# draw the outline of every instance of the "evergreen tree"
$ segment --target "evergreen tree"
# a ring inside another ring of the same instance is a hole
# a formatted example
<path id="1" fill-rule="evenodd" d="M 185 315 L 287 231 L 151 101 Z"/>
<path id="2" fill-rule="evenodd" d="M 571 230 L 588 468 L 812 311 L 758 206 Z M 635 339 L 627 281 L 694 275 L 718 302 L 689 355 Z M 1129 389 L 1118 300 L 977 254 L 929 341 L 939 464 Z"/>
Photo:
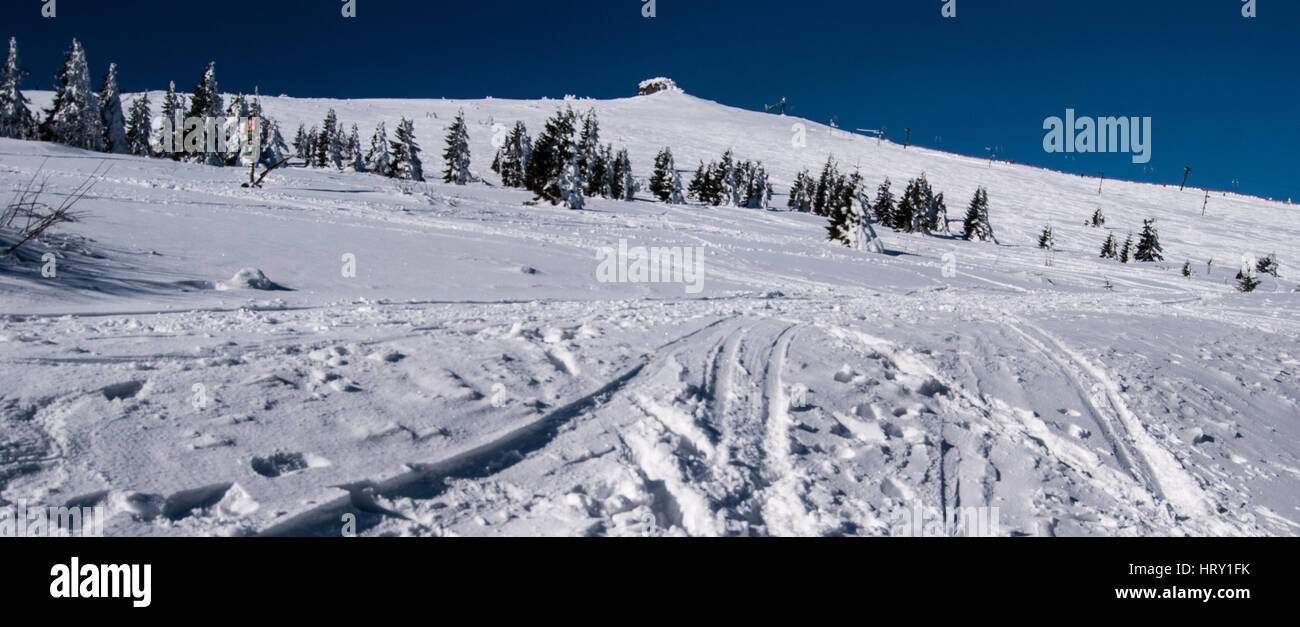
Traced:
<path id="1" fill-rule="evenodd" d="M 9 44 L 9 52 L 3 73 L 0 77 L 0 137 L 15 139 L 32 139 L 36 137 L 35 119 L 28 107 L 29 102 L 20 91 L 21 84 L 26 74 L 20 67 L 16 38 L 11 37 Z"/>
<path id="2" fill-rule="evenodd" d="M 1126 239 L 1120 254 L 1120 261 L 1126 264 L 1130 261 L 1132 254 L 1132 237 L 1131 232 Z"/>
<path id="3" fill-rule="evenodd" d="M 975 239 L 982 241 L 995 241 L 988 213 L 988 201 L 987 190 L 983 187 L 978 187 L 972 199 L 965 218 L 963 238 L 969 241 Z"/>
<path id="4" fill-rule="evenodd" d="M 1101 250 L 1100 258 L 1107 259 L 1116 259 L 1118 256 L 1118 246 L 1113 233 L 1108 235 L 1108 237 Z"/>
<path id="5" fill-rule="evenodd" d="M 445 166 L 443 177 L 444 183 L 453 183 L 457 185 L 465 185 L 473 179 L 470 170 L 471 157 L 469 143 L 469 136 L 462 109 L 458 111 L 445 139 L 446 147 L 443 154 Z"/>
<path id="6" fill-rule="evenodd" d="M 831 198 L 838 179 L 837 168 L 832 155 L 827 161 L 812 193 L 812 213 L 821 216 L 829 216 L 831 211 Z"/>
<path id="7" fill-rule="evenodd" d="M 126 127 L 125 135 L 127 147 L 127 151 L 131 154 L 139 156 L 152 156 L 152 147 L 150 141 L 152 124 L 149 98 L 147 93 L 136 98 L 130 107 Z"/>
<path id="8" fill-rule="evenodd" d="M 927 196 L 926 200 L 927 204 L 927 208 L 924 229 L 927 233 L 934 233 L 951 234 L 948 220 L 946 204 L 943 193 L 939 193 L 937 196 L 932 194 L 928 184 L 926 187 Z"/>
<path id="9" fill-rule="evenodd" d="M 318 159 L 318 148 L 320 133 L 319 127 L 314 125 L 307 133 L 305 139 L 305 147 L 306 151 L 305 160 L 307 166 L 312 167 L 317 167 Z"/>
<path id="10" fill-rule="evenodd" d="M 556 186 L 562 202 L 566 206 L 571 209 L 580 210 L 585 207 L 586 183 L 582 169 L 578 165 L 576 153 L 562 170 L 561 176 Z"/>
<path id="11" fill-rule="evenodd" d="M 575 135 L 576 116 L 570 107 L 556 112 L 552 118 L 548 120 L 542 132 L 538 137 L 525 170 L 525 187 L 542 199 L 556 205 L 563 200 L 560 183 L 566 167 L 574 161 L 575 153 Z"/>
<path id="12" fill-rule="evenodd" d="M 1271 254 L 1258 260 L 1256 264 L 1256 270 L 1261 274 L 1266 274 L 1271 275 L 1275 278 L 1278 278 L 1278 264 L 1274 255 Z"/>
<path id="13" fill-rule="evenodd" d="M 743 206 L 752 209 L 768 209 L 773 192 L 768 176 L 761 161 L 750 165 L 746 169 L 744 199 Z"/>
<path id="14" fill-rule="evenodd" d="M 686 200 L 684 195 L 680 171 L 673 170 L 672 193 L 670 203 L 676 205 L 686 204 Z"/>
<path id="15" fill-rule="evenodd" d="M 797 174 L 791 186 L 787 206 L 790 210 L 800 212 L 806 213 L 811 211 L 812 203 L 813 183 L 809 171 L 805 169 Z"/>
<path id="16" fill-rule="evenodd" d="M 893 228 L 900 231 L 909 232 L 916 232 L 922 228 L 924 223 L 924 213 L 927 209 L 927 191 L 928 187 L 922 174 L 922 177 L 910 180 L 901 201 L 893 215 Z"/>
<path id="17" fill-rule="evenodd" d="M 1162 248 L 1159 242 L 1158 236 L 1153 219 L 1144 220 L 1144 225 L 1134 257 L 1138 261 L 1146 262 L 1163 261 Z"/>
<path id="18" fill-rule="evenodd" d="M 1238 281 L 1238 290 L 1244 293 L 1249 293 L 1255 291 L 1261 282 L 1254 274 L 1254 269 L 1248 266 L 1244 266 L 1235 277 Z"/>
<path id="19" fill-rule="evenodd" d="M 160 137 L 162 148 L 159 152 L 169 153 L 172 160 L 180 160 L 182 152 L 177 149 L 176 139 L 183 131 L 183 115 L 185 107 L 183 96 L 178 95 L 175 90 L 175 82 L 170 80 L 168 89 L 163 99 L 161 109 L 161 116 L 171 128 L 171 136 Z"/>
<path id="20" fill-rule="evenodd" d="M 422 163 L 419 157 L 421 151 L 416 141 L 412 120 L 403 117 L 400 121 L 390 148 L 392 159 L 389 170 L 389 177 L 415 181 L 423 181 Z"/>
<path id="21" fill-rule="evenodd" d="M 704 163 L 701 161 L 687 189 L 691 198 L 699 202 L 707 204 L 708 184 L 708 171 Z"/>
<path id="22" fill-rule="evenodd" d="M 98 151 L 103 149 L 103 128 L 98 97 L 92 90 L 85 52 L 80 43 L 74 39 L 71 47 L 65 55 L 64 64 L 59 73 L 52 106 L 47 112 L 41 131 L 44 139 L 75 147 Z"/>
<path id="23" fill-rule="evenodd" d="M 224 109 L 222 96 L 220 94 L 215 76 L 215 62 L 210 62 L 203 75 L 192 91 L 189 110 L 187 117 L 211 120 L 222 117 Z M 219 127 L 205 123 L 203 146 L 195 153 L 189 146 L 186 151 L 194 161 L 211 165 L 225 165 L 225 155 L 217 151 L 207 152 L 207 146 L 216 144 L 209 134 L 222 132 Z"/>
<path id="24" fill-rule="evenodd" d="M 716 190 L 716 206 L 724 203 L 734 206 L 738 206 L 742 204 L 741 189 L 738 178 L 738 172 L 733 150 L 729 148 L 723 155 L 714 172 L 713 179 Z"/>
<path id="25" fill-rule="evenodd" d="M 264 138 L 261 145 L 261 154 L 259 163 L 265 167 L 272 167 L 289 157 L 290 153 L 277 121 L 266 118 L 261 118 L 264 120 L 262 133 Z"/>
<path id="26" fill-rule="evenodd" d="M 1182 276 L 1189 278 L 1193 275 L 1192 274 L 1190 263 L 1190 260 L 1185 262 L 1185 263 L 1182 269 Z"/>
<path id="27" fill-rule="evenodd" d="M 587 195 L 593 196 L 605 186 L 608 175 L 608 169 L 614 166 L 609 160 L 601 161 L 601 146 L 599 140 L 599 125 L 594 109 L 587 112 L 582 121 L 582 126 L 578 140 L 574 147 L 575 153 L 575 163 L 582 177 L 586 181 L 589 189 L 584 190 Z"/>
<path id="28" fill-rule="evenodd" d="M 894 215 L 897 210 L 891 188 L 891 182 L 887 177 L 884 182 L 878 187 L 876 200 L 872 207 L 875 218 L 878 223 L 884 226 L 892 226 L 894 219 Z"/>
<path id="29" fill-rule="evenodd" d="M 348 168 L 355 172 L 366 172 L 366 166 L 357 124 L 353 123 L 351 127 L 350 132 L 345 142 L 344 150 L 346 163 Z"/>
<path id="30" fill-rule="evenodd" d="M 1102 228 L 1105 224 L 1105 218 L 1100 207 L 1094 213 L 1091 220 L 1091 226 L 1097 228 Z"/>
<path id="31" fill-rule="evenodd" d="M 1054 236 L 1054 232 L 1051 226 L 1047 225 L 1041 233 L 1038 242 L 1038 246 L 1040 249 L 1053 250 L 1055 245 Z"/>
<path id="32" fill-rule="evenodd" d="M 672 201 L 673 189 L 673 178 L 676 173 L 672 154 L 670 149 L 665 147 L 656 155 L 653 173 L 650 179 L 649 190 L 659 201 L 667 203 Z"/>
<path id="33" fill-rule="evenodd" d="M 616 153 L 611 165 L 612 179 L 618 181 L 617 191 L 611 189 L 611 196 L 617 200 L 630 201 L 634 200 L 637 187 L 633 174 L 629 156 L 627 149 L 620 149 Z"/>
<path id="34" fill-rule="evenodd" d="M 526 126 L 522 121 L 518 121 L 507 137 L 503 146 L 498 150 L 491 168 L 501 176 L 502 184 L 508 187 L 523 187 L 526 168 L 532 152 L 532 141 L 527 132 Z"/>
<path id="35" fill-rule="evenodd" d="M 344 149 L 345 139 L 335 111 L 332 107 L 327 113 L 316 141 L 316 165 L 323 168 L 327 167 L 342 170 L 344 165 Z"/>
<path id="36" fill-rule="evenodd" d="M 378 124 L 370 142 L 370 147 L 364 156 L 365 170 L 383 175 L 389 175 L 392 161 L 389 150 L 389 143 L 384 122 L 380 121 Z"/>
<path id="37" fill-rule="evenodd" d="M 624 180 L 616 174 L 616 158 L 612 144 L 602 147 L 593 168 L 593 176 L 600 176 L 600 180 L 592 180 L 588 182 L 590 195 L 599 195 L 610 198 L 620 198 L 624 192 L 623 188 Z"/>
<path id="38" fill-rule="evenodd" d="M 300 123 L 292 145 L 295 154 L 303 158 L 308 161 L 308 166 L 310 163 L 310 156 L 309 143 L 307 137 L 307 132 L 305 129 L 304 124 Z"/>

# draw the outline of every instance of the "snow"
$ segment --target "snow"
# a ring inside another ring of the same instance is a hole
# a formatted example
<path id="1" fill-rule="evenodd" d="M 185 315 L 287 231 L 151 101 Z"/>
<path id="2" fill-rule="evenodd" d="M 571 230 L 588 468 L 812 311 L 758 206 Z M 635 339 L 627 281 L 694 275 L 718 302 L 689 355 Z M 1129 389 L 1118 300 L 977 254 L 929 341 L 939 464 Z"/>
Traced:
<path id="1" fill-rule="evenodd" d="M 1290 205 L 1215 191 L 1202 218 L 1203 191 L 1108 180 L 1100 196 L 1094 179 L 869 140 L 806 121 L 807 147 L 792 145 L 791 118 L 732 109 L 673 90 L 627 100 L 571 100 L 576 111 L 597 110 L 604 140 L 627 149 L 643 190 L 656 154 L 666 145 L 689 171 L 733 148 L 738 159 L 761 160 L 777 190 L 777 208 L 796 173 L 835 158 L 842 170 L 859 169 L 871 190 L 888 176 L 897 188 L 923 173 L 959 217 L 978 186 L 986 186 L 998 244 L 877 230 L 885 255 L 827 243 L 824 219 L 805 214 L 723 207 L 587 199 L 585 211 L 527 203 L 531 194 L 499 186 L 491 170 L 493 125 L 523 120 L 535 133 L 562 102 L 498 100 L 335 100 L 262 97 L 263 108 L 286 129 L 319 123 L 329 109 L 364 133 L 407 115 L 428 159 L 435 159 L 455 112 L 465 110 L 474 174 L 493 185 L 399 182 L 372 175 L 290 167 L 270 173 L 261 189 L 241 188 L 248 171 L 84 151 L 45 143 L 0 140 L 0 181 L 13 190 L 41 170 L 54 190 L 72 190 L 99 166 L 112 165 L 62 236 L 0 261 L 0 499 L 103 505 L 113 535 L 341 535 L 347 513 L 367 535 L 888 535 L 916 507 L 958 515 L 964 508 L 997 507 L 1002 533 L 1020 535 L 1296 535 L 1300 530 L 1300 294 L 1287 263 L 1300 257 L 1300 212 Z M 704 256 L 703 292 L 689 293 L 683 284 L 597 282 L 600 249 L 634 246 L 698 248 Z M 1097 256 L 1107 234 L 1137 234 L 1144 218 L 1155 218 L 1167 262 L 1123 265 Z M 1254 294 L 1239 294 L 1232 278 L 1242 256 L 1272 254 L 1283 264 Z M 1054 252 L 1035 246 L 1044 223 L 1056 232 Z M 44 252 L 56 254 L 57 277 L 41 277 Z M 1100 206 L 1108 228 L 1083 226 Z M 35 92 L 33 107 L 47 107 L 50 94 Z"/>

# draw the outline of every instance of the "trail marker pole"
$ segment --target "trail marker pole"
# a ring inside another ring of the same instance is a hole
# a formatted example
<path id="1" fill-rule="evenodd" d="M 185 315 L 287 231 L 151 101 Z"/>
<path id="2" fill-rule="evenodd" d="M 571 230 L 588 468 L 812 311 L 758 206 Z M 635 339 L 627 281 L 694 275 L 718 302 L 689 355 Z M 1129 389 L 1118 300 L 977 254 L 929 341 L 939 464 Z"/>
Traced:
<path id="1" fill-rule="evenodd" d="M 1206 216 L 1206 210 L 1208 205 L 1209 191 L 1207 190 L 1205 194 L 1203 205 L 1202 217 Z"/>
<path id="2" fill-rule="evenodd" d="M 1184 177 L 1180 186 L 1180 192 L 1184 190 L 1187 179 L 1191 169 L 1190 167 L 1185 167 Z"/>

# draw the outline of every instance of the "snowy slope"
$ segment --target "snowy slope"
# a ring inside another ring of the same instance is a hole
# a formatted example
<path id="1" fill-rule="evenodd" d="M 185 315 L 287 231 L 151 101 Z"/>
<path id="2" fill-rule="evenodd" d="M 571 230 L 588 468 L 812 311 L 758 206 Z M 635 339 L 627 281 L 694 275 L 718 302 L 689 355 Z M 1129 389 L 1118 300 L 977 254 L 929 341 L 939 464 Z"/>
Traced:
<path id="1" fill-rule="evenodd" d="M 97 167 L 112 165 L 59 245 L 58 277 L 40 278 L 40 246 L 21 259 L 0 260 L 0 498 L 105 505 L 113 534 L 339 534 L 346 512 L 369 534 L 495 534 L 886 535 L 914 510 L 955 513 L 997 506 L 1003 535 L 1297 534 L 1300 529 L 1300 321 L 1289 262 L 1297 257 L 1300 212 L 1290 205 L 1215 193 L 1201 218 L 1203 191 L 1108 181 L 1099 195 L 1097 180 L 840 135 L 812 122 L 733 109 L 675 92 L 622 100 L 569 102 L 599 112 L 603 141 L 627 147 L 642 179 L 659 147 L 670 146 L 683 170 L 733 147 L 739 159 L 761 159 L 775 178 L 778 205 L 797 170 L 818 170 L 829 154 L 874 185 L 889 176 L 897 192 L 923 171 L 958 220 L 977 185 L 988 187 L 997 245 L 880 231 L 890 255 L 860 253 L 825 243 L 822 218 L 778 212 L 592 200 L 584 212 L 524 204 L 529 193 L 492 186 L 402 185 L 380 177 L 294 168 L 273 173 L 262 190 L 241 189 L 247 172 L 84 152 L 47 144 L 0 140 L 0 181 L 14 189 L 43 167 L 53 189 L 71 189 Z M 535 135 L 559 101 L 313 100 L 262 98 L 286 133 L 319 122 L 329 107 L 367 138 L 377 122 L 413 116 L 428 175 L 438 170 L 444 130 L 460 107 L 467 111 L 476 170 L 490 182 L 492 125 L 524 120 Z M 704 249 L 704 291 L 691 295 L 682 285 L 596 282 L 597 250 L 619 243 Z M 1119 239 L 1156 217 L 1168 263 L 1124 265 L 1096 258 L 1106 230 L 1082 226 L 1099 206 Z M 1256 294 L 1237 294 L 1230 280 L 1243 254 L 1280 256 L 1282 281 L 1268 277 Z M 258 268 L 286 291 L 218 289 L 244 268 Z M 1047 223 L 1056 229 L 1057 250 L 1050 259 L 1033 245 Z M 808 147 L 791 147 L 794 123 L 808 127 Z M 345 254 L 356 256 L 356 278 L 341 273 Z M 1177 271 L 1192 260 L 1191 280 Z"/>

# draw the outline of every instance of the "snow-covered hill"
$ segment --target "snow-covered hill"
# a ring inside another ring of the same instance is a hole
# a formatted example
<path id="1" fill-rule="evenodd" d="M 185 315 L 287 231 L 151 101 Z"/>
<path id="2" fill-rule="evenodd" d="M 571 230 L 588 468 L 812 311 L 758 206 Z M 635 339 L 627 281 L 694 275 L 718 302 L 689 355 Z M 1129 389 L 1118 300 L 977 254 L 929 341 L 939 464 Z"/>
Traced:
<path id="1" fill-rule="evenodd" d="M 287 133 L 319 122 L 330 108 L 367 138 L 377 122 L 412 117 L 429 174 L 441 169 L 442 135 L 458 108 L 467 112 L 475 170 L 491 183 L 492 125 L 523 120 L 534 135 L 558 106 L 597 110 L 604 141 L 628 148 L 638 177 L 647 177 L 655 152 L 669 145 L 684 170 L 733 148 L 739 158 L 762 160 L 774 177 L 779 207 L 795 173 L 834 158 L 873 186 L 889 176 L 897 190 L 923 171 L 958 220 L 978 185 L 987 187 L 998 245 L 881 231 L 888 255 L 852 251 L 826 242 L 823 218 L 783 212 L 591 200 L 586 211 L 527 205 L 529 193 L 487 185 L 404 185 L 372 175 L 294 168 L 273 172 L 262 189 L 240 189 L 246 171 L 85 152 L 49 144 L 0 140 L 0 182 L 16 189 L 40 171 L 53 190 L 71 190 L 96 168 L 111 167 L 57 245 L 57 277 L 42 278 L 41 246 L 0 263 L 0 494 L 8 502 L 103 504 L 115 534 L 339 534 L 348 512 L 368 534 L 898 534 L 918 510 L 937 520 L 996 506 L 1002 535 L 1295 534 L 1300 530 L 1300 300 L 1289 264 L 1299 256 L 1300 211 L 1290 205 L 1212 192 L 1203 218 L 1204 191 L 1095 180 L 843 135 L 808 121 L 738 110 L 672 91 L 615 101 L 262 100 Z M 704 289 L 694 294 L 682 284 L 598 282 L 598 250 L 628 246 L 700 247 Z M 1144 218 L 1156 218 L 1167 263 L 1122 265 L 1096 256 L 1108 232 L 1137 234 Z M 1244 254 L 1272 254 L 1283 264 L 1254 294 L 1237 294 L 1232 277 Z M 256 267 L 285 291 L 248 290 L 230 278 Z M 1034 244 L 1050 223 L 1058 248 L 1050 258 Z M 1108 219 L 1106 230 L 1083 226 L 1098 207 Z M 807 129 L 807 147 L 792 145 L 797 122 Z"/>

